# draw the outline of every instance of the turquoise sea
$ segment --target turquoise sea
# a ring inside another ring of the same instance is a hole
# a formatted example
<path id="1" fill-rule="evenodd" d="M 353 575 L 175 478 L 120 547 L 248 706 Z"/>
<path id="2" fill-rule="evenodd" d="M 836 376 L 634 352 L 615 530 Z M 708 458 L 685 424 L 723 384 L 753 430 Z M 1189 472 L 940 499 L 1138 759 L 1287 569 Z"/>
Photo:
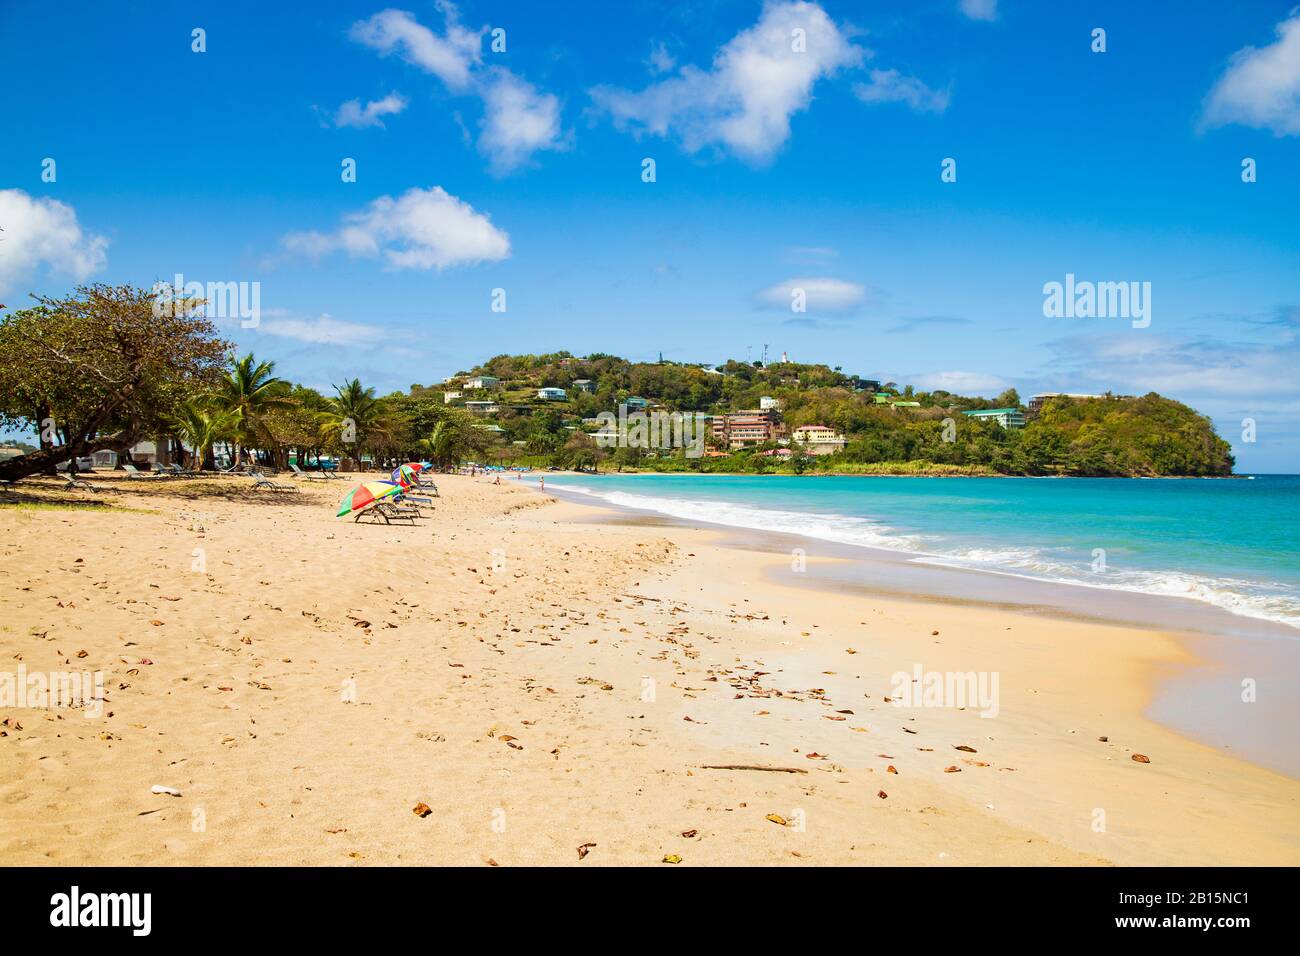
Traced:
<path id="1" fill-rule="evenodd" d="M 1107 479 L 806 477 L 675 475 L 552 476 L 546 480 L 554 488 L 684 520 L 775 532 L 902 553 L 909 561 L 1011 574 L 1072 585 L 1180 598 L 1209 604 L 1238 615 L 1300 628 L 1300 476 L 1264 475 L 1231 479 Z"/>

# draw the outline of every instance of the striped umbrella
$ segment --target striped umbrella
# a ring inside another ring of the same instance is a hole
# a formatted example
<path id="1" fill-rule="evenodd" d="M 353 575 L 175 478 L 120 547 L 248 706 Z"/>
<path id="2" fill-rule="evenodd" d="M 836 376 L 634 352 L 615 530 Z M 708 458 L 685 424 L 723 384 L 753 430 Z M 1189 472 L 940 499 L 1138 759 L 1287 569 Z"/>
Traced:
<path id="1" fill-rule="evenodd" d="M 354 488 L 342 501 L 336 516 L 344 516 L 360 510 L 383 498 L 390 497 L 402 491 L 402 486 L 394 482 L 378 480 L 366 482 Z"/>
<path id="2" fill-rule="evenodd" d="M 408 463 L 400 466 L 392 472 L 391 476 L 392 480 L 406 487 L 408 487 L 417 483 L 417 472 L 423 467 L 418 463 Z"/>

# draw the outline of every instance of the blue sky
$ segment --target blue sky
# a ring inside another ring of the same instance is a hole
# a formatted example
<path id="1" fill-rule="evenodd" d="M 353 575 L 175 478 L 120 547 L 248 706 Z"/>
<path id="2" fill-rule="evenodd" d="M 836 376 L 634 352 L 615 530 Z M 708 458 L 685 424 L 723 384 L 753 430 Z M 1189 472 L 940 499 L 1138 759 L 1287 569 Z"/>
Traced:
<path id="1" fill-rule="evenodd" d="M 972 393 L 1158 389 L 1211 415 L 1238 455 L 1239 470 L 1300 472 L 1300 17 L 1287 2 L 1047 4 L 998 0 L 820 3 L 714 0 L 676 4 L 338 3 L 317 5 L 82 3 L 54 18 L 47 4 L 11 0 L 0 7 L 9 87 L 0 108 L 0 299 L 11 309 L 84 280 L 148 284 L 181 273 L 190 281 L 260 282 L 260 325 L 222 324 L 239 346 L 277 360 L 282 374 L 322 389 L 355 375 L 385 391 L 435 381 L 499 352 L 604 351 L 644 360 L 718 361 L 768 351 L 876 377 Z M 1151 282 L 1151 326 L 1137 330 L 1124 318 L 1045 318 L 1042 287 L 1070 273 L 1082 280 Z M 807 312 L 790 310 L 793 287 L 807 291 Z M 1244 157 L 1257 161 L 1257 182 L 1242 183 Z M 943 159 L 956 160 L 957 182 L 941 181 Z M 507 311 L 492 312 L 492 289 L 505 289 Z M 1242 419 L 1256 420 L 1256 442 L 1242 442 Z M 356 160 L 356 182 L 340 178 L 344 158 Z M 1106 52 L 1092 52 L 1094 28 L 1105 29 Z M 644 159 L 655 160 L 655 182 L 642 182 Z M 193 52 L 193 29 L 204 30 L 205 52 Z M 55 160 L 55 181 L 41 179 L 44 159 Z M 493 29 L 504 30 L 505 52 L 493 51 Z"/>

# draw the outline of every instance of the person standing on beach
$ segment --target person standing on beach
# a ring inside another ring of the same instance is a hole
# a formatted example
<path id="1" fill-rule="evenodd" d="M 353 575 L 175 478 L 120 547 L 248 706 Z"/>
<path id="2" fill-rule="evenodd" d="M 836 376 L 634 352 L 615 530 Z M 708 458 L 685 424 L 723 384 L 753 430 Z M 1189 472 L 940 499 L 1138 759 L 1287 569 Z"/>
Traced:
<path id="1" fill-rule="evenodd" d="M 539 482 L 540 490 L 544 492 L 545 488 L 545 476 L 539 477 Z"/>

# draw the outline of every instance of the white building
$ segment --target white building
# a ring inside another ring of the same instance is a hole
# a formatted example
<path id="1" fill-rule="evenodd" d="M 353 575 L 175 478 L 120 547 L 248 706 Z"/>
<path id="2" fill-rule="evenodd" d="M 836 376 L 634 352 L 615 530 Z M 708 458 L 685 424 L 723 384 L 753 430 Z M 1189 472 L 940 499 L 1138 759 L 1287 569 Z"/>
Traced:
<path id="1" fill-rule="evenodd" d="M 537 390 L 537 398 L 543 400 L 564 400 L 568 397 L 564 389 L 553 387 L 544 387 Z"/>
<path id="2" fill-rule="evenodd" d="M 820 455 L 831 454 L 842 450 L 846 444 L 845 437 L 827 426 L 814 424 L 799 427 L 793 430 L 791 439 L 807 453 L 813 455 Z"/>
<path id="3" fill-rule="evenodd" d="M 759 404 L 760 410 L 779 410 L 781 407 L 781 401 L 771 396 L 761 396 Z"/>
<path id="4" fill-rule="evenodd" d="M 488 389 L 493 388 L 499 384 L 499 379 L 492 376 L 484 375 L 474 377 L 467 380 L 464 386 L 465 389 Z"/>
<path id="5" fill-rule="evenodd" d="M 457 390 L 455 391 L 450 391 L 444 392 L 444 403 L 449 404 L 464 397 L 464 392 Z"/>

